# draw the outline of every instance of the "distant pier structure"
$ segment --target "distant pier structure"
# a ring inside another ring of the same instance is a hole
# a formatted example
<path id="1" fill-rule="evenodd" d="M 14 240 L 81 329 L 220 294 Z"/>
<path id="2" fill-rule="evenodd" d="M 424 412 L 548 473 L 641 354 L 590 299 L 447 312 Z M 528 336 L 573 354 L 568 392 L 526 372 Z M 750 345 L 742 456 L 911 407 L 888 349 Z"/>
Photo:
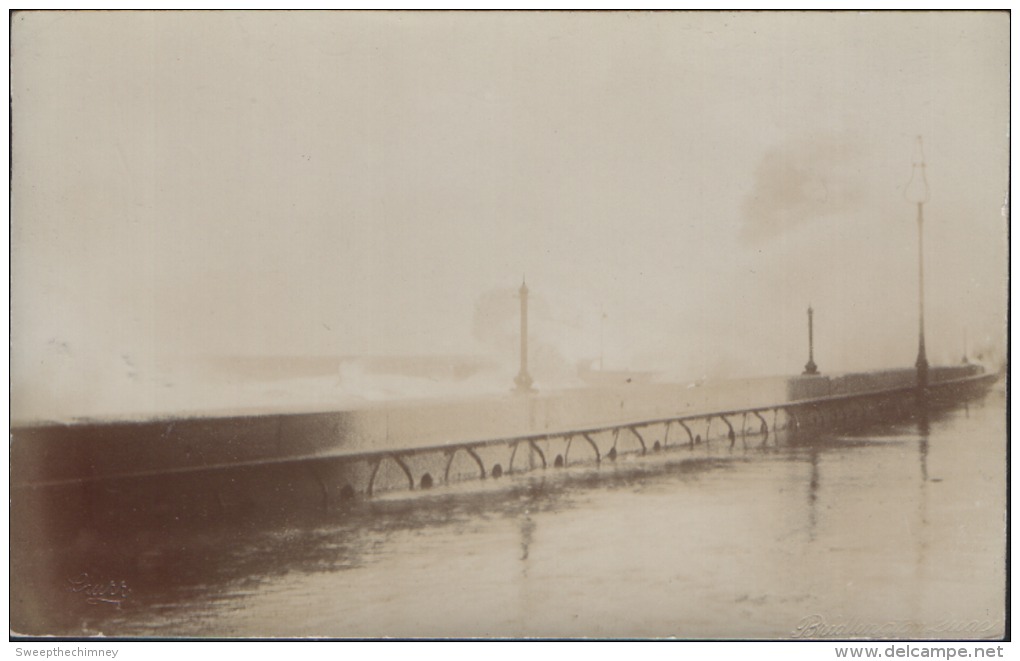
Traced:
<path id="1" fill-rule="evenodd" d="M 529 291 L 526 285 L 526 281 L 522 278 L 522 284 L 519 290 L 520 306 L 520 367 L 519 372 L 515 379 L 515 392 L 522 394 L 527 394 L 536 392 L 532 386 L 533 380 L 528 371 L 528 295 Z"/>

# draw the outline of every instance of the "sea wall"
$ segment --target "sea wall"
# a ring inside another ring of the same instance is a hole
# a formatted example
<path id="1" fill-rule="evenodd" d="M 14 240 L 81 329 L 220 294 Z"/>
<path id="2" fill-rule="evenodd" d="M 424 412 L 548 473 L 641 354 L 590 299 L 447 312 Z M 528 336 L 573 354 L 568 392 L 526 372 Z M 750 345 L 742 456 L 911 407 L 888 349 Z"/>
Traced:
<path id="1" fill-rule="evenodd" d="M 881 370 L 868 372 L 831 375 L 798 376 L 790 378 L 786 397 L 791 401 L 872 391 L 912 387 L 916 384 L 917 372 L 912 368 Z M 934 383 L 976 375 L 981 372 L 981 367 L 974 365 L 959 365 L 929 368 L 929 382 Z"/>
<path id="2" fill-rule="evenodd" d="M 755 378 L 693 384 L 640 383 L 525 396 L 511 394 L 479 399 L 395 403 L 354 410 L 314 413 L 256 415 L 40 426 L 12 429 L 11 460 L 12 484 L 37 484 L 89 478 L 171 473 L 198 469 L 349 455 L 573 430 L 718 411 L 765 407 L 787 401 L 911 386 L 916 375 L 911 369 L 834 376 Z M 932 368 L 932 382 L 975 374 L 978 367 Z"/>
<path id="3" fill-rule="evenodd" d="M 555 432 L 678 416 L 710 411 L 762 406 L 785 399 L 787 378 L 777 377 L 726 381 L 699 385 L 667 384 L 638 384 L 523 396 L 509 393 L 503 397 L 451 402 L 402 403 L 347 413 L 353 436 L 343 445 L 345 451 L 362 451 L 424 445 L 432 445 Z"/>
<path id="4" fill-rule="evenodd" d="M 79 531 L 153 527 L 278 517 L 290 521 L 304 513 L 346 507 L 355 500 L 391 491 L 414 490 L 541 469 L 603 463 L 628 454 L 660 451 L 719 440 L 730 445 L 757 434 L 761 444 L 785 430 L 799 431 L 917 414 L 913 369 L 883 373 L 787 379 L 754 379 L 695 385 L 639 384 L 579 391 L 444 402 L 422 402 L 322 413 L 218 417 L 12 428 L 11 450 L 11 526 L 73 543 Z M 985 388 L 996 375 L 964 380 L 980 370 L 965 367 L 933 371 L 928 405 L 956 402 Z M 771 408 L 786 404 L 789 394 L 813 394 L 765 416 L 738 415 L 749 408 Z M 824 398 L 835 390 L 876 393 L 863 398 Z M 684 425 L 667 422 L 685 417 Z"/>

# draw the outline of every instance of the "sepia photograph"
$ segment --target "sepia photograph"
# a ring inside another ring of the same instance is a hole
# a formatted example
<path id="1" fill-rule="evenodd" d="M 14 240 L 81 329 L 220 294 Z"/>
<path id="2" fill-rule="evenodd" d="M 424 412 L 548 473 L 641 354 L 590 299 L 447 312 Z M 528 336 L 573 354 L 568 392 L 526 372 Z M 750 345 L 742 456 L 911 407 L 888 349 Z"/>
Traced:
<path id="1" fill-rule="evenodd" d="M 10 12 L 10 208 L 9 627 L 11 640 L 539 640 L 992 642 L 1008 640 L 1008 393 L 1010 66 L 1010 11 L 490 11 L 30 10 Z"/>

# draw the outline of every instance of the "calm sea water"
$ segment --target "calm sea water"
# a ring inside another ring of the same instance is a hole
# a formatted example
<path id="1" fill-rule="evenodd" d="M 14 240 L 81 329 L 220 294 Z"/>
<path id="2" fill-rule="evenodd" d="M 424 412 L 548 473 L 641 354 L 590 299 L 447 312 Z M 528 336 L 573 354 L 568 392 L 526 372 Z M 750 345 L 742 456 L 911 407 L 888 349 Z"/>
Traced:
<path id="1" fill-rule="evenodd" d="M 414 494 L 397 494 L 286 525 L 255 521 L 201 531 L 126 532 L 111 541 L 81 538 L 44 560 L 57 568 L 34 592 L 55 633 L 137 637 L 588 637 L 771 638 L 816 637 L 986 638 L 1004 635 L 1006 419 L 1004 394 L 991 392 L 985 398 L 932 417 L 927 425 L 907 423 L 792 438 L 711 443 L 594 467 L 542 472 Z M 105 590 L 78 589 L 81 575 Z"/>

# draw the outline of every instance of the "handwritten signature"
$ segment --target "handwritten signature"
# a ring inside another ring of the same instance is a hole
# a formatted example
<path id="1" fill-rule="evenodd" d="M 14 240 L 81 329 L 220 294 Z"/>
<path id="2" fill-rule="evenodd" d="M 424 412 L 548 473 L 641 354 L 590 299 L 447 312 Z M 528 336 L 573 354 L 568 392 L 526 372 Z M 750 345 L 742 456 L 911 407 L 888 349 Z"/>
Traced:
<path id="1" fill-rule="evenodd" d="M 119 607 L 129 597 L 131 590 L 125 580 L 96 580 L 84 572 L 74 578 L 68 579 L 70 592 L 85 595 L 87 604 L 107 604 Z"/>
<path id="2" fill-rule="evenodd" d="M 815 614 L 803 617 L 791 633 L 793 638 L 813 638 L 836 637 L 846 638 L 861 637 L 874 637 L 917 636 L 935 633 L 948 633 L 973 635 L 993 632 L 995 625 L 989 620 L 944 620 L 933 623 L 928 623 L 911 620 L 865 621 L 854 618 L 847 620 L 840 619 L 828 620 L 822 615 Z"/>

